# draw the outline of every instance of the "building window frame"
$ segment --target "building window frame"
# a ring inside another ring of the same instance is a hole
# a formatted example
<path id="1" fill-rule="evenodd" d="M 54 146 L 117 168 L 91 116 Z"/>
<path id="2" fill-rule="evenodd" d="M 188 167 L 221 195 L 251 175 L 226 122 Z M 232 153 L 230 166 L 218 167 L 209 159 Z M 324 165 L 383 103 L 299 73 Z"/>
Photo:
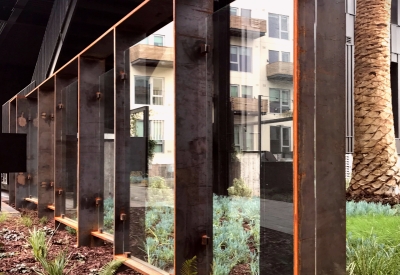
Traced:
<path id="1" fill-rule="evenodd" d="M 270 88 L 269 91 L 269 102 L 270 106 L 269 107 L 269 111 L 270 113 L 274 113 L 281 114 L 291 110 L 291 90 L 289 89 L 274 88 Z M 275 91 L 279 91 L 279 96 L 278 101 L 272 99 L 278 98 L 271 93 Z M 279 102 L 279 106 L 272 106 L 271 103 L 274 102 Z M 283 97 L 286 92 L 286 98 Z"/>
<path id="2" fill-rule="evenodd" d="M 271 38 L 276 38 L 280 39 L 289 40 L 289 16 L 287 15 L 276 14 L 274 13 L 269 13 L 268 16 L 268 25 L 270 29 L 268 31 L 270 39 Z M 278 20 L 277 24 L 278 30 L 278 35 L 275 35 L 275 31 L 272 31 L 271 27 L 272 28 L 276 25 L 271 22 L 273 19 Z M 286 24 L 283 23 L 284 20 L 286 20 Z"/>
<path id="3" fill-rule="evenodd" d="M 149 127 L 150 139 L 154 141 L 155 142 L 154 153 L 164 153 L 165 149 L 165 145 L 164 130 L 165 125 L 164 120 L 149 120 Z M 156 127 L 159 128 L 155 132 Z"/>
<path id="4" fill-rule="evenodd" d="M 274 154 L 279 154 L 290 153 L 291 151 L 291 147 L 292 143 L 291 136 L 292 127 L 288 126 L 278 125 L 271 125 L 270 128 L 270 152 Z M 271 135 L 272 135 L 272 128 L 276 128 L 280 129 L 278 131 L 279 135 L 278 139 L 272 139 Z M 278 141 L 278 146 L 274 145 L 272 145 L 272 141 Z M 288 139 L 284 139 L 284 132 L 287 131 L 286 135 Z M 285 140 L 286 141 L 288 142 L 286 144 Z"/>
<path id="5" fill-rule="evenodd" d="M 152 77 L 139 75 L 135 75 L 134 78 L 134 90 L 135 104 L 145 105 L 162 106 L 164 105 L 165 85 L 165 81 L 163 77 Z M 149 86 L 145 87 L 146 94 L 145 95 L 144 94 L 146 103 L 139 103 L 137 102 L 138 100 L 136 96 L 137 88 L 136 83 L 139 79 L 145 79 L 146 83 Z M 154 80 L 161 80 L 162 82 L 162 89 L 160 93 L 158 92 L 156 93 L 154 89 L 155 85 L 154 84 Z"/>
<path id="6" fill-rule="evenodd" d="M 233 71 L 242 72 L 246 72 L 251 73 L 252 71 L 252 48 L 250 47 L 239 46 L 235 45 L 231 45 L 230 48 L 230 70 Z"/>
<path id="7" fill-rule="evenodd" d="M 153 34 L 153 42 L 154 46 L 158 46 L 163 47 L 164 45 L 164 35 L 155 34 L 154 36 Z M 161 40 L 161 42 L 156 42 L 156 38 L 162 39 Z"/>

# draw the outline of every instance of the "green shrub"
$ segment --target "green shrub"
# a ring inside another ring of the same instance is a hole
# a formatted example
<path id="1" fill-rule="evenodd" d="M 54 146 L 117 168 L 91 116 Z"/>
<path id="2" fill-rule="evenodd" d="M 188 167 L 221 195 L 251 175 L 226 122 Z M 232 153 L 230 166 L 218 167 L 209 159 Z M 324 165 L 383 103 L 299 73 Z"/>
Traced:
<path id="1" fill-rule="evenodd" d="M 22 216 L 21 219 L 20 219 L 23 225 L 29 228 L 32 227 L 33 223 L 32 219 L 28 216 Z"/>
<path id="2" fill-rule="evenodd" d="M 27 240 L 28 242 L 31 246 L 33 250 L 33 254 L 36 260 L 38 260 L 41 258 L 47 258 L 46 234 L 44 231 L 40 230 L 36 230 L 36 226 L 33 230 L 34 231 L 29 230 L 30 235 Z"/>
<path id="3" fill-rule="evenodd" d="M 396 246 L 382 244 L 378 242 L 375 236 L 371 235 L 367 238 L 354 238 L 350 233 L 347 238 L 346 252 L 347 262 L 346 270 L 348 275 L 395 275 L 399 274 L 400 266 L 400 248 L 397 244 Z"/>
<path id="4" fill-rule="evenodd" d="M 8 217 L 7 213 L 0 213 L 0 224 L 4 222 L 8 219 Z"/>
<path id="5" fill-rule="evenodd" d="M 102 267 L 100 271 L 99 275 L 114 275 L 115 273 L 122 264 L 125 261 L 121 260 L 113 260 Z"/>
<path id="6" fill-rule="evenodd" d="M 392 208 L 389 204 L 375 203 L 371 202 L 371 203 L 363 201 L 357 202 L 350 201 L 346 203 L 346 216 L 348 217 L 352 216 L 369 215 L 380 215 L 391 216 L 400 215 L 400 209 L 395 207 L 396 208 Z"/>
<path id="7" fill-rule="evenodd" d="M 181 271 L 181 275 L 196 275 L 198 274 L 197 269 L 197 263 L 196 256 L 194 256 L 194 257 L 185 261 L 182 266 Z"/>
<path id="8" fill-rule="evenodd" d="M 228 192 L 229 196 L 249 197 L 251 197 L 252 193 L 252 190 L 248 187 L 245 184 L 243 180 L 244 179 L 239 179 L 235 178 L 233 181 L 233 186 L 232 186 L 228 188 Z"/>
<path id="9" fill-rule="evenodd" d="M 108 232 L 109 233 L 113 233 L 114 229 L 114 202 L 113 198 L 108 198 L 104 200 L 104 219 L 103 223 L 104 231 Z"/>
<path id="10" fill-rule="evenodd" d="M 47 224 L 48 220 L 49 219 L 45 216 L 43 216 L 39 221 L 40 224 L 44 226 L 45 225 Z"/>
<path id="11" fill-rule="evenodd" d="M 72 235 L 76 235 L 77 232 L 75 231 L 77 230 L 71 227 L 67 226 L 66 225 L 65 229 L 68 233 Z"/>

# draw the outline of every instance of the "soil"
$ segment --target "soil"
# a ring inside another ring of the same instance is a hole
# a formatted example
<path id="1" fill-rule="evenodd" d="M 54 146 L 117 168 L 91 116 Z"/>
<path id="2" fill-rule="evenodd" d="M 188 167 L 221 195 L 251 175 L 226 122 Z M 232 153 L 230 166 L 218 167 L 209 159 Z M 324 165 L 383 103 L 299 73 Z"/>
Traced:
<path id="1" fill-rule="evenodd" d="M 32 221 L 32 226 L 29 227 L 25 226 L 19 217 L 13 217 L 9 216 L 6 221 L 0 223 L 0 274 L 36 274 L 33 269 L 40 270 L 40 264 L 33 258 L 32 250 L 26 240 L 29 235 L 29 228 L 31 231 L 35 227 L 44 229 L 49 233 L 47 239 L 50 239 L 51 232 L 54 228 L 54 221 L 49 221 L 44 224 L 39 221 L 36 211 L 21 209 L 22 216 L 29 217 Z M 53 260 L 60 251 L 66 251 L 69 256 L 69 261 L 65 270 L 69 274 L 96 275 L 99 269 L 113 259 L 113 249 L 112 244 L 106 243 L 102 246 L 98 247 L 76 247 L 76 235 L 72 234 L 67 231 L 58 229 L 51 238 L 51 245 L 48 257 Z M 129 274 L 138 275 L 142 274 L 122 266 L 116 274 L 125 275 Z"/>

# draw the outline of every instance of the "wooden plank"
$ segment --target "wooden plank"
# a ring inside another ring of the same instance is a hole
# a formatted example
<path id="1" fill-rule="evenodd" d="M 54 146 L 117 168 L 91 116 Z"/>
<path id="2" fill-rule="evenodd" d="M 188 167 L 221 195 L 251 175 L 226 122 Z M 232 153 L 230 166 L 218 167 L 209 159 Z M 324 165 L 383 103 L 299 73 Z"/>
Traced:
<path id="1" fill-rule="evenodd" d="M 169 273 L 155 267 L 139 259 L 132 257 L 127 259 L 125 255 L 116 255 L 115 254 L 114 259 L 119 260 L 124 260 L 123 264 L 130 268 L 143 274 L 144 275 L 170 275 Z"/>
<path id="2" fill-rule="evenodd" d="M 106 233 L 101 233 L 97 231 L 93 231 L 92 230 L 91 235 L 97 238 L 101 239 L 110 243 L 113 243 L 114 241 L 114 236 L 112 234 Z"/>
<path id="3" fill-rule="evenodd" d="M 77 222 L 73 220 L 68 218 L 56 217 L 55 216 L 54 220 L 60 223 L 70 227 L 76 230 L 78 230 L 78 224 Z"/>

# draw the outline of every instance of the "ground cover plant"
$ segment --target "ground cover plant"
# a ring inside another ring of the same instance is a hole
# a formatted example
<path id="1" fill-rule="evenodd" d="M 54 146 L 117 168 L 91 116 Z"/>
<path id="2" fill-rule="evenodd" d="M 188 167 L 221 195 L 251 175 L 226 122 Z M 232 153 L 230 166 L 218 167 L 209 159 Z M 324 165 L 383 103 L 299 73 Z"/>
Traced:
<path id="1" fill-rule="evenodd" d="M 113 249 L 112 244 L 105 243 L 104 246 L 96 247 L 76 247 L 76 235 L 73 235 L 64 230 L 55 230 L 54 222 L 51 218 L 44 226 L 44 219 L 38 219 L 36 211 L 21 209 L 22 216 L 29 217 L 32 222 L 31 228 L 27 228 L 21 218 L 16 216 L 0 214 L 0 274 L 39 274 L 35 271 L 53 275 L 58 266 L 64 265 L 63 261 L 68 259 L 63 270 L 64 274 L 81 274 L 90 275 L 111 274 L 115 271 L 116 267 L 115 263 L 110 263 L 113 259 Z M 45 271 L 41 262 L 36 259 L 34 255 L 34 250 L 28 241 L 31 235 L 29 231 L 34 232 L 35 230 L 39 240 L 35 241 L 41 245 L 35 245 L 36 254 L 40 256 L 46 255 L 46 262 L 42 261 L 45 266 L 51 273 Z M 129 269 L 124 271 L 120 271 L 116 273 L 121 275 L 126 274 L 140 275 L 141 274 Z M 48 249 L 43 251 L 43 242 Z"/>
<path id="2" fill-rule="evenodd" d="M 387 205 L 383 205 L 380 203 L 368 203 L 364 202 L 347 202 L 346 208 L 347 222 L 346 226 L 347 232 L 346 254 L 347 258 L 347 273 L 350 275 L 372 275 L 381 274 L 390 275 L 399 274 L 400 266 L 400 208 Z"/>

